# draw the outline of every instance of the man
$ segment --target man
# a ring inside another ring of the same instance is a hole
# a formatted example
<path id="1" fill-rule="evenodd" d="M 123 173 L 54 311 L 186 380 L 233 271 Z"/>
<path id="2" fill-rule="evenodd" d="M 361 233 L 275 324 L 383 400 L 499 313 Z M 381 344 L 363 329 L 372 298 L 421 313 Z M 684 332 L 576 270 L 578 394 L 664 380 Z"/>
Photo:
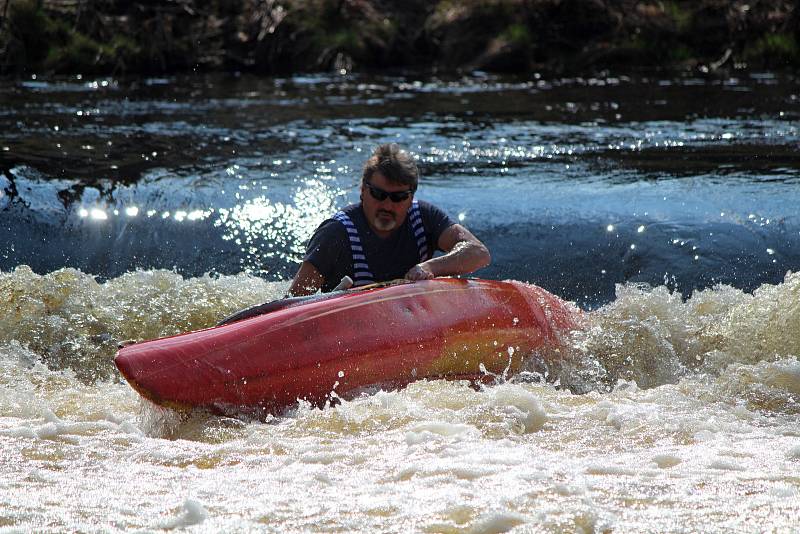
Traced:
<path id="1" fill-rule="evenodd" d="M 309 295 L 320 289 L 324 292 L 332 291 L 348 276 L 356 286 L 401 278 L 409 280 L 423 280 L 435 277 L 470 273 L 489 264 L 491 259 L 487 248 L 472 234 L 437 207 L 414 198 L 418 183 L 418 170 L 413 158 L 396 144 L 385 144 L 377 147 L 364 166 L 360 194 L 360 203 L 345 208 L 319 226 L 309 242 L 305 258 L 292 282 L 289 292 L 291 296 Z M 440 257 L 432 257 L 435 249 L 445 252 Z"/>

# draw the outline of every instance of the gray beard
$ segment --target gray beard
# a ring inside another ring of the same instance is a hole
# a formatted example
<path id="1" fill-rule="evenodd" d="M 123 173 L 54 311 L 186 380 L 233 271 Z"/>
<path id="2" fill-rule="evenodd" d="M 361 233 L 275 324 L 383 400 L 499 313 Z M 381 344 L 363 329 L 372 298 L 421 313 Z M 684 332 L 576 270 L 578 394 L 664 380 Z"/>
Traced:
<path id="1" fill-rule="evenodd" d="M 397 224 L 395 219 L 383 219 L 377 216 L 373 218 L 373 223 L 375 228 L 381 231 L 389 231 L 394 230 Z"/>

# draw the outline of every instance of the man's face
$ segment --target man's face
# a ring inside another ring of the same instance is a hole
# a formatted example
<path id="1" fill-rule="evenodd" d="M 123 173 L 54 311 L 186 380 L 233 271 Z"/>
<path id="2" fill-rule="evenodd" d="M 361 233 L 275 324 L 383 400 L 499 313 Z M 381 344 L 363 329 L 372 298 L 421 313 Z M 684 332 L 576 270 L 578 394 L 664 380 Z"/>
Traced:
<path id="1" fill-rule="evenodd" d="M 368 181 L 372 186 L 372 193 L 368 184 L 362 183 L 361 192 L 362 208 L 371 227 L 379 236 L 386 237 L 394 230 L 403 224 L 408 210 L 413 199 L 413 193 L 407 195 L 405 199 L 395 202 L 388 196 L 382 200 L 375 199 L 373 192 L 380 196 L 385 196 L 381 192 L 402 194 L 410 190 L 409 186 L 391 182 L 379 172 L 374 172 Z"/>

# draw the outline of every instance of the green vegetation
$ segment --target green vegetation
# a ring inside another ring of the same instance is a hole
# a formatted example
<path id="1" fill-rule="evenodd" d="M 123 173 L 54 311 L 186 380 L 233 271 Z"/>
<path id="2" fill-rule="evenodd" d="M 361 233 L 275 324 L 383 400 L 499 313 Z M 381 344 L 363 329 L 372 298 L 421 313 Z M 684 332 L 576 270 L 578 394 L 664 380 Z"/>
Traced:
<path id="1" fill-rule="evenodd" d="M 285 19 L 286 33 L 292 34 L 296 45 L 295 50 L 291 51 L 302 63 L 315 65 L 317 69 L 329 69 L 342 66 L 336 64 L 338 59 L 345 58 L 345 62 L 369 66 L 375 63 L 382 52 L 391 47 L 396 34 L 396 26 L 380 12 L 367 3 L 359 3 L 340 0 L 295 0 L 291 5 L 290 15 Z"/>
<path id="2" fill-rule="evenodd" d="M 667 1 L 663 3 L 665 15 L 674 22 L 677 32 L 683 34 L 688 30 L 692 21 L 692 13 L 678 2 L 676 1 Z"/>
<path id="3" fill-rule="evenodd" d="M 10 4 L 8 19 L 5 23 L 8 27 L 7 38 L 9 42 L 6 46 L 19 54 L 18 61 L 22 64 L 36 64 L 41 62 L 47 57 L 49 50 L 48 36 L 51 32 L 52 21 L 41 11 L 33 1 L 23 1 Z M 5 62 L 9 61 L 8 57 Z"/>
<path id="4" fill-rule="evenodd" d="M 533 42 L 533 38 L 530 31 L 526 25 L 518 23 L 515 23 L 506 28 L 500 36 L 500 38 L 513 45 L 523 47 L 530 46 Z"/>
<path id="5" fill-rule="evenodd" d="M 800 47 L 795 36 L 787 33 L 765 34 L 752 45 L 746 48 L 743 54 L 744 58 L 748 61 L 756 61 L 773 67 L 785 64 L 796 64 L 800 63 Z"/>
<path id="6" fill-rule="evenodd" d="M 394 68 L 479 69 L 523 73 L 535 68 L 576 70 L 609 67 L 670 67 L 715 63 L 725 53 L 754 67 L 784 68 L 800 64 L 800 45 L 794 0 L 751 2 L 748 10 L 729 9 L 721 0 L 487 0 L 407 0 L 395 3 L 378 0 L 228 0 L 164 2 L 113 0 L 74 3 L 52 0 L 8 0 L 8 16 L 0 33 L 0 74 L 44 71 L 54 73 L 112 73 L 177 72 L 191 69 L 253 71 L 267 74 L 309 71 Z"/>
<path id="7" fill-rule="evenodd" d="M 79 33 L 70 31 L 67 35 L 65 40 L 61 43 L 55 43 L 60 46 L 51 46 L 44 62 L 44 68 L 48 70 L 53 70 L 67 72 L 79 72 L 86 68 L 86 66 L 96 64 L 98 58 L 101 54 L 101 49 L 100 45 L 91 39 Z"/>
<path id="8" fill-rule="evenodd" d="M 46 71 L 70 73 L 79 72 L 111 72 L 142 64 L 141 57 L 141 49 L 132 38 L 124 35 L 116 35 L 109 44 L 103 44 L 73 28 L 66 20 L 48 16 L 34 1 L 25 0 L 12 3 L 9 8 L 7 40 L 5 44 L 8 55 L 3 63 L 18 71 L 42 69 Z"/>

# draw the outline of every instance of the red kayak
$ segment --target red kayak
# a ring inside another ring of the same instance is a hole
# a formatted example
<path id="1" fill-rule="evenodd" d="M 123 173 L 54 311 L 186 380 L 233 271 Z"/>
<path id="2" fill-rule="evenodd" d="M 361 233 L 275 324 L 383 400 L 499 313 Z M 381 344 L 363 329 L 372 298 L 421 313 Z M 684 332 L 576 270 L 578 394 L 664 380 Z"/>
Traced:
<path id="1" fill-rule="evenodd" d="M 156 404 L 178 409 L 201 407 L 227 412 L 234 410 L 277 412 L 303 399 L 321 406 L 333 396 L 348 398 L 369 387 L 397 388 L 419 379 L 461 379 L 480 380 L 488 375 L 518 372 L 525 357 L 549 358 L 556 354 L 562 334 L 577 327 L 580 321 L 580 311 L 539 287 L 522 283 L 467 279 L 443 278 L 434 280 L 375 287 L 301 299 L 293 299 L 260 307 L 266 312 L 252 317 L 237 315 L 222 326 L 131 345 L 119 350 L 114 362 L 133 388 Z"/>

